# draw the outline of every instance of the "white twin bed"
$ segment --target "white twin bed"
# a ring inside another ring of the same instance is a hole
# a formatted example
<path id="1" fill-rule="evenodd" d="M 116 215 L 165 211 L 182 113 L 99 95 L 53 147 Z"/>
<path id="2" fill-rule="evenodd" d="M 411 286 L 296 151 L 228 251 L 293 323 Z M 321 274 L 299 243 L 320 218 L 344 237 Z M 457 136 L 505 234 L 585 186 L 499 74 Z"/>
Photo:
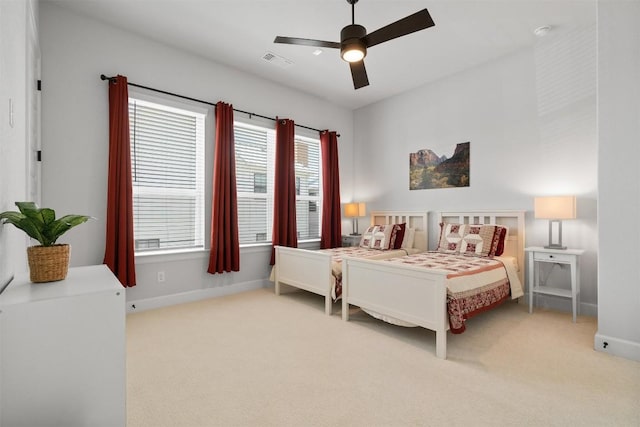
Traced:
<path id="1" fill-rule="evenodd" d="M 275 288 L 279 295 L 281 282 L 325 296 L 325 313 L 330 314 L 336 286 L 336 266 L 341 267 L 342 296 L 342 317 L 346 322 L 349 318 L 349 305 L 357 306 L 376 318 L 404 326 L 420 326 L 436 332 L 436 356 L 446 359 L 446 336 L 451 324 L 453 333 L 464 331 L 464 319 L 493 307 L 510 298 L 514 299 L 521 296 L 524 270 L 524 211 L 483 211 L 478 212 L 441 212 L 438 217 L 438 223 L 460 224 L 483 224 L 493 231 L 492 225 L 504 226 L 506 234 L 503 238 L 504 252 L 499 256 L 464 256 L 459 253 L 456 244 L 439 252 L 426 253 L 428 238 L 427 215 L 408 212 L 372 212 L 372 224 L 393 224 L 404 222 L 416 231 L 415 244 L 411 251 L 378 251 L 378 258 L 349 256 L 347 252 L 332 255 L 330 250 L 313 251 L 280 247 L 276 247 Z M 465 242 L 465 249 L 475 250 L 475 242 L 467 247 Z M 335 256 L 342 258 L 336 263 Z M 478 243 L 478 254 L 482 245 Z M 479 227 L 473 227 L 477 233 Z"/>
<path id="2" fill-rule="evenodd" d="M 408 248 L 394 249 L 383 251 L 373 249 L 365 250 L 361 248 L 341 248 L 322 250 L 309 250 L 279 246 L 275 246 L 276 254 L 276 260 L 273 272 L 273 278 L 276 296 L 281 294 L 281 283 L 318 294 L 325 297 L 325 314 L 331 314 L 332 302 L 340 297 L 336 289 L 336 279 L 341 280 L 341 265 L 342 257 L 350 255 L 369 258 L 378 260 L 426 251 L 428 247 L 428 213 L 408 212 L 371 212 L 371 225 L 385 225 L 406 223 L 406 236 L 411 229 L 414 234 L 413 241 Z"/>
<path id="3" fill-rule="evenodd" d="M 458 276 L 446 270 L 392 262 L 375 262 L 363 259 L 345 258 L 343 264 L 342 316 L 345 321 L 349 319 L 349 304 L 357 306 L 374 316 L 393 323 L 420 326 L 436 332 L 436 355 L 440 358 L 446 358 L 446 335 L 450 325 L 448 306 L 448 289 L 451 281 L 469 276 Z M 503 255 L 496 258 L 505 265 L 504 274 L 508 275 L 511 298 L 517 298 L 523 295 L 522 286 L 524 267 L 524 211 L 496 211 L 488 212 L 440 213 L 440 222 L 467 224 L 499 224 L 508 226 L 508 234 L 505 239 Z M 486 307 L 478 307 L 479 312 L 494 305 L 489 302 Z"/>

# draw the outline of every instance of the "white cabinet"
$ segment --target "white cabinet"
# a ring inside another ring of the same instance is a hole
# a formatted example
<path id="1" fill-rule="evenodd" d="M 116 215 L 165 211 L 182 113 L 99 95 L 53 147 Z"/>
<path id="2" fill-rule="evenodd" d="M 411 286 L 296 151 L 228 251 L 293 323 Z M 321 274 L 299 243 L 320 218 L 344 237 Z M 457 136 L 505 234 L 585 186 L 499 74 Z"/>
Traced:
<path id="1" fill-rule="evenodd" d="M 29 282 L 28 274 L 17 276 L 0 296 L 0 427 L 34 426 L 98 426 L 113 427 L 124 426 L 126 421 L 125 404 L 126 377 L 125 364 L 125 290 L 106 265 L 71 268 L 65 281 L 35 284 Z"/>

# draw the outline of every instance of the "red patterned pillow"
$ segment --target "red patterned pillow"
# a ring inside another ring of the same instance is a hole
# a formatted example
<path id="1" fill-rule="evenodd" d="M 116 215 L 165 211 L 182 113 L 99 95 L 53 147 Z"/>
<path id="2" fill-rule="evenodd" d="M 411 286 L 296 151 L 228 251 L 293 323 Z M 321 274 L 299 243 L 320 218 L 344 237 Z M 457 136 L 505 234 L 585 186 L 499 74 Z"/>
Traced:
<path id="1" fill-rule="evenodd" d="M 391 235 L 394 228 L 394 224 L 390 224 L 386 225 L 379 225 L 373 233 L 372 248 L 380 250 L 389 250 L 391 243 Z"/>
<path id="2" fill-rule="evenodd" d="M 489 256 L 501 256 L 504 252 L 505 240 L 508 233 L 508 227 L 497 225 L 493 240 L 491 252 L 490 252 Z"/>
<path id="3" fill-rule="evenodd" d="M 493 247 L 494 236 L 496 231 L 496 225 L 467 225 L 460 244 L 460 252 L 464 255 L 471 255 L 485 257 L 489 256 Z"/>
<path id="4" fill-rule="evenodd" d="M 460 253 L 460 245 L 466 229 L 466 224 L 456 224 L 440 223 L 441 231 L 437 251 L 444 253 Z"/>
<path id="5" fill-rule="evenodd" d="M 402 247 L 402 243 L 404 238 L 406 227 L 406 222 L 401 224 L 394 224 L 394 226 L 391 237 L 391 244 L 390 248 L 395 249 L 399 249 Z"/>
<path id="6" fill-rule="evenodd" d="M 372 247 L 373 237 L 374 232 L 377 230 L 377 226 L 369 226 L 365 231 L 362 236 L 359 246 L 365 248 L 370 248 Z"/>

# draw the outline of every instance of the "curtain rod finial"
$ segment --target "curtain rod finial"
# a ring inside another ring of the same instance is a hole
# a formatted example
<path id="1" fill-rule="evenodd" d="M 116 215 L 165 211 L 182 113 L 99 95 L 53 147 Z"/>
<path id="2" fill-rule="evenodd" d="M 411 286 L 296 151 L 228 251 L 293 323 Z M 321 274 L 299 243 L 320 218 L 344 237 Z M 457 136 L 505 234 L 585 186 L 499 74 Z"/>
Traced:
<path id="1" fill-rule="evenodd" d="M 112 82 L 116 81 L 116 77 L 110 77 L 106 76 L 103 74 L 101 74 L 100 77 L 100 79 L 104 81 L 105 80 L 109 80 L 107 81 Z"/>

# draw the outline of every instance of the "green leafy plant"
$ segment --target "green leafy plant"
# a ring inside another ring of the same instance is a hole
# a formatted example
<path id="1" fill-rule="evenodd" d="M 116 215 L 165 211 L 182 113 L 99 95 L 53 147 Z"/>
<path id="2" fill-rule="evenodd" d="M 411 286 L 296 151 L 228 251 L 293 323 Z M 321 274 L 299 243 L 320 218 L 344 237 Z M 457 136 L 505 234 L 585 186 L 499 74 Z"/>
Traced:
<path id="1" fill-rule="evenodd" d="M 87 221 L 92 218 L 90 216 L 80 215 L 66 215 L 60 218 L 56 219 L 54 210 L 47 208 L 40 208 L 33 202 L 15 202 L 20 212 L 10 211 L 0 213 L 0 219 L 1 223 L 9 223 L 22 230 L 32 238 L 36 240 L 43 246 L 50 246 L 54 245 L 57 239 L 70 229 Z"/>

